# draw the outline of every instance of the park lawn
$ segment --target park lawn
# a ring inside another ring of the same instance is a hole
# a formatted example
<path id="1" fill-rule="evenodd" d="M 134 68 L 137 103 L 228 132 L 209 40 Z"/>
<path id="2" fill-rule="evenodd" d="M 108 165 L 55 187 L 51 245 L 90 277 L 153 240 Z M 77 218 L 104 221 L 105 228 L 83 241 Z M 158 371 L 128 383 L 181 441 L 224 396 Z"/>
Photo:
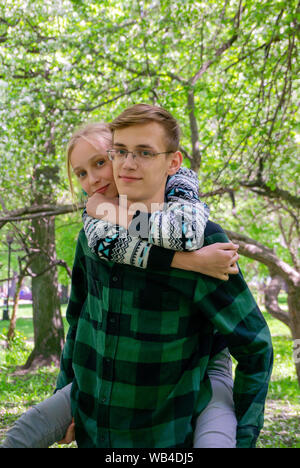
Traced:
<path id="1" fill-rule="evenodd" d="M 50 396 L 53 392 L 58 371 L 56 367 L 41 368 L 27 373 L 17 370 L 17 366 L 24 364 L 33 344 L 32 310 L 30 305 L 20 305 L 17 322 L 18 334 L 14 348 L 9 353 L 4 349 L 1 335 L 8 326 L 8 322 L 0 321 L 0 441 L 3 439 L 6 431 L 22 413 L 35 404 Z M 267 398 L 265 416 L 265 423 L 258 442 L 258 448 L 300 448 L 300 436 L 299 432 L 300 412 L 299 386 L 297 381 L 294 364 L 292 358 L 292 343 L 289 330 L 286 326 L 277 320 L 265 314 L 266 319 L 271 331 L 274 349 L 274 368 Z M 75 443 L 68 446 L 60 446 L 56 444 L 52 447 L 72 448 L 76 447 Z M 63 317 L 67 308 L 63 305 L 62 310 Z M 67 323 L 64 316 L 65 331 L 67 331 Z"/>

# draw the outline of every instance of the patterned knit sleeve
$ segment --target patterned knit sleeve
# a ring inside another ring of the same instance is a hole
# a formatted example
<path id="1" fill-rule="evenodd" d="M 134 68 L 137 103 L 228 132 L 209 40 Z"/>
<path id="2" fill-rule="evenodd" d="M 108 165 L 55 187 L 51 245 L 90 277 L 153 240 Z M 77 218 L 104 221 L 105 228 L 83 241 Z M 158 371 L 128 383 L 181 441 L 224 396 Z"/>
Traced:
<path id="1" fill-rule="evenodd" d="M 209 216 L 209 209 L 207 205 L 199 200 L 198 181 L 197 174 L 192 170 L 185 168 L 181 168 L 178 172 L 167 180 L 166 189 L 166 196 L 167 202 L 162 210 L 152 213 L 149 219 L 149 236 L 148 241 L 153 244 L 177 251 L 182 251 L 197 250 L 203 246 L 204 236 L 204 232 Z"/>
<path id="2" fill-rule="evenodd" d="M 131 265 L 140 268 L 169 268 L 172 262 L 173 258 L 175 252 L 152 244 L 136 236 L 131 235 L 129 231 L 120 225 L 114 225 L 108 222 L 90 217 L 84 209 L 83 218 L 84 228 L 88 243 L 91 250 L 98 255 L 101 259 L 118 263 Z"/>
<path id="3" fill-rule="evenodd" d="M 195 204 L 199 204 L 199 183 L 197 174 L 194 171 L 187 168 L 182 167 L 172 176 L 168 177 L 165 194 L 167 201 L 175 201 L 184 200 Z"/>
<path id="4" fill-rule="evenodd" d="M 197 250 L 203 246 L 204 238 L 204 231 L 209 215 L 208 207 L 203 203 L 199 202 L 195 204 L 190 202 L 181 203 L 176 201 L 166 203 L 163 210 L 152 213 L 149 219 L 149 233 L 148 240 L 151 244 L 178 251 L 186 251 Z"/>
<path id="5" fill-rule="evenodd" d="M 128 230 L 121 226 L 112 224 L 102 220 L 92 218 L 84 211 L 83 216 L 84 228 L 89 246 L 100 258 L 119 263 L 127 264 L 142 268 L 153 267 L 167 268 L 171 265 L 175 251 L 196 250 L 203 246 L 204 231 L 209 215 L 209 208 L 198 199 L 198 179 L 196 173 L 183 167 L 173 176 L 168 179 L 166 187 L 166 195 L 167 201 L 162 209 L 152 213 L 146 213 L 136 212 L 133 218 Z"/>

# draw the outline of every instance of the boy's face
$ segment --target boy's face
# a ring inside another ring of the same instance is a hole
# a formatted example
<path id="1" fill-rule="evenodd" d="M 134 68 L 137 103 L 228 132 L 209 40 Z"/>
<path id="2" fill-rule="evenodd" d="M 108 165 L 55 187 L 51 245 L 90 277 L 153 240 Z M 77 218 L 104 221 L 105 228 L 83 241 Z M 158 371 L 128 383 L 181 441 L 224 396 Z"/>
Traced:
<path id="1" fill-rule="evenodd" d="M 168 154 L 160 154 L 149 159 L 140 161 L 129 153 L 126 159 L 113 162 L 113 169 L 116 186 L 120 195 L 126 195 L 129 203 L 139 202 L 144 203 L 151 211 L 151 203 L 162 203 L 164 200 L 164 195 L 167 176 L 175 174 L 181 165 L 182 157 L 180 152 Z M 137 125 L 115 130 L 113 140 L 113 148 L 118 149 L 124 149 L 130 152 L 138 150 L 146 150 L 156 153 L 168 152 L 167 148 L 164 128 L 156 122 L 151 122 L 146 124 Z"/>

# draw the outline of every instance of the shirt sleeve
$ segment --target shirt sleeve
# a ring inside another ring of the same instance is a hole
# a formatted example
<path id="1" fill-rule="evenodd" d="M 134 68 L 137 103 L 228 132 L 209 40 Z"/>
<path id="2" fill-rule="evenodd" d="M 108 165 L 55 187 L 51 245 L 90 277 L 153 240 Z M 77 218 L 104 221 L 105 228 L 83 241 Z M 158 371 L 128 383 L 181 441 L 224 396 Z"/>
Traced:
<path id="1" fill-rule="evenodd" d="M 268 326 L 255 301 L 245 281 L 241 272 L 239 274 L 230 276 L 229 281 L 225 282 L 211 278 L 203 280 L 200 275 L 199 284 L 196 290 L 194 299 L 200 309 L 213 324 L 216 329 L 225 337 L 231 354 L 237 361 L 233 394 L 238 425 L 237 430 L 237 447 L 242 448 L 254 447 L 260 431 L 263 426 L 265 401 L 271 376 L 273 361 L 273 353 L 272 342 Z M 227 236 L 220 228 L 218 233 L 213 235 L 208 243 L 221 242 L 228 242 Z"/>
<path id="2" fill-rule="evenodd" d="M 66 317 L 69 324 L 69 328 L 62 353 L 60 365 L 60 371 L 58 375 L 55 392 L 59 389 L 64 387 L 73 381 L 74 375 L 72 364 L 74 346 L 78 320 L 87 296 L 87 289 L 85 269 L 84 255 L 80 240 L 80 237 L 85 234 L 81 230 L 77 243 L 74 262 L 72 272 L 70 297 L 66 313 Z"/>

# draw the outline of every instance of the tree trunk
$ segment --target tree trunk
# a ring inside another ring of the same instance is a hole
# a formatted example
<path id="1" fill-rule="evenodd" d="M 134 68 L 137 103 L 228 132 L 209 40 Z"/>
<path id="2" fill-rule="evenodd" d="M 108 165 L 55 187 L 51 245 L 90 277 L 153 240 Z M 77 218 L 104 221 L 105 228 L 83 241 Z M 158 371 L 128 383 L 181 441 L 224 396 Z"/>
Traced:
<path id="1" fill-rule="evenodd" d="M 192 86 L 188 93 L 188 101 L 187 106 L 190 124 L 191 134 L 192 148 L 191 169 L 198 173 L 201 163 L 201 154 L 199 144 L 199 136 L 197 120 L 195 114 L 195 108 L 194 91 Z"/>
<path id="2" fill-rule="evenodd" d="M 64 331 L 62 318 L 60 308 L 60 303 L 58 291 L 58 279 L 56 262 L 55 231 L 55 216 L 48 216 L 46 217 L 36 218 L 32 220 L 32 244 L 35 255 L 31 263 L 34 340 L 34 348 L 27 361 L 24 368 L 49 365 L 52 363 L 59 366 L 60 358 L 64 343 Z M 33 190 L 35 194 L 34 204 L 39 205 L 53 203 L 53 188 L 58 182 L 58 168 L 45 166 L 41 168 L 36 169 L 35 173 Z"/>
<path id="3" fill-rule="evenodd" d="M 290 322 L 290 326 L 292 337 L 295 347 L 295 348 L 300 346 L 300 286 L 296 287 L 293 283 L 288 283 L 288 302 Z M 295 366 L 299 384 L 300 386 L 300 357 L 299 353 L 294 353 Z"/>
<path id="4" fill-rule="evenodd" d="M 7 336 L 7 346 L 9 349 L 10 345 L 10 344 L 13 339 L 15 335 L 16 321 L 18 306 L 19 301 L 19 297 L 21 290 L 22 284 L 24 277 L 25 276 L 19 275 L 17 281 L 16 288 L 14 296 L 14 301 L 12 315 L 10 320 L 10 324 Z"/>
<path id="5" fill-rule="evenodd" d="M 51 262 L 56 261 L 55 240 L 55 217 L 48 217 L 33 221 L 33 239 L 39 247 L 40 251 L 34 259 L 31 265 L 32 271 L 35 276 L 32 279 L 33 316 L 34 334 L 34 348 L 27 361 L 24 367 L 26 368 L 47 365 L 54 363 L 58 366 L 64 342 L 64 333 L 58 293 L 58 281 L 57 270 L 55 265 L 51 267 Z"/>
<path id="6" fill-rule="evenodd" d="M 239 233 L 226 230 L 227 235 L 231 240 L 239 245 L 239 253 L 247 257 L 265 264 L 269 269 L 272 280 L 266 292 L 266 301 L 268 306 L 267 310 L 290 327 L 292 339 L 295 345 L 300 346 L 300 272 L 279 258 L 274 251 L 254 240 Z M 278 295 L 283 281 L 287 284 L 288 304 L 288 318 L 282 309 L 278 306 Z M 300 387 L 300 358 L 297 357 L 297 352 L 294 352 L 294 359 L 298 381 Z"/>

